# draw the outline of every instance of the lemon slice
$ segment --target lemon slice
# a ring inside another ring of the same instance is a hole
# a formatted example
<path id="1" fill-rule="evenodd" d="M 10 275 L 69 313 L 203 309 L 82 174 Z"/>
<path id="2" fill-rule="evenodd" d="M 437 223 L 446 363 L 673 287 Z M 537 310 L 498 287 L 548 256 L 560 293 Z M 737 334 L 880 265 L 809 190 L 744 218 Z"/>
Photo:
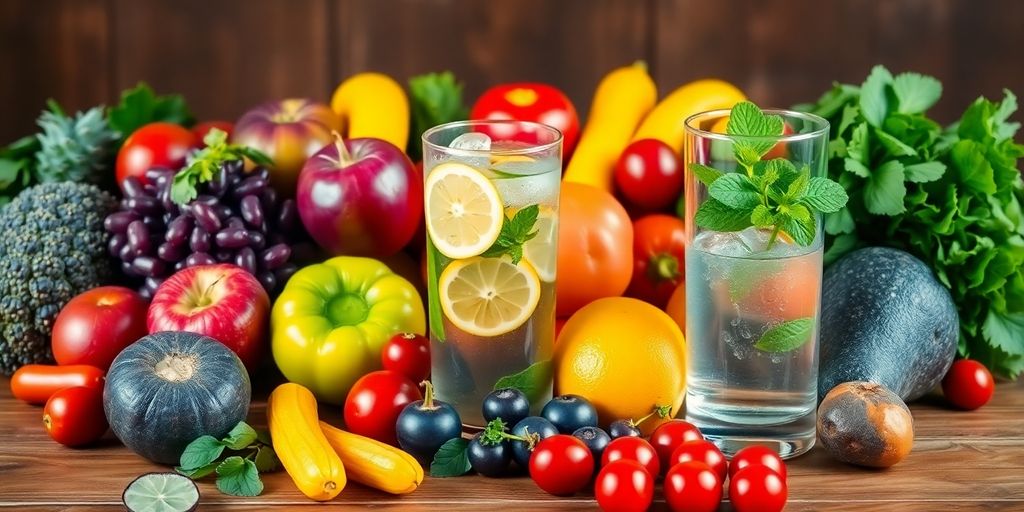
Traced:
<path id="1" fill-rule="evenodd" d="M 549 283 L 554 282 L 556 274 L 557 259 L 558 223 L 558 216 L 549 208 L 543 206 L 539 213 L 535 226 L 537 235 L 525 243 L 523 247 L 524 258 L 532 265 L 541 281 Z"/>
<path id="2" fill-rule="evenodd" d="M 452 261 L 439 276 L 438 289 L 443 313 L 456 327 L 470 334 L 483 337 L 493 337 L 515 330 L 524 324 L 534 312 L 540 298 L 540 282 L 535 271 L 525 260 L 516 265 L 508 258 L 475 258 Z"/>
<path id="3" fill-rule="evenodd" d="M 480 172 L 465 164 L 450 162 L 435 167 L 428 176 L 425 186 L 426 226 L 433 245 L 448 258 L 459 259 L 476 256 L 487 250 L 499 236 L 504 218 L 502 201 L 495 186 Z"/>

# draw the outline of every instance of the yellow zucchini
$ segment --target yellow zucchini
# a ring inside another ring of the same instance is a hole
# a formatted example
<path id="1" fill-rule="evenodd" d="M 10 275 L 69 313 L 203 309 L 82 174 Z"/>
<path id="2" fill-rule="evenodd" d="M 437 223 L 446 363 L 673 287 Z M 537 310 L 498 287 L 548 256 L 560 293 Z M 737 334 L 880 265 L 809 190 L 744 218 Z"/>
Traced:
<path id="1" fill-rule="evenodd" d="M 331 102 L 331 108 L 342 118 L 345 139 L 370 137 L 386 140 L 405 152 L 408 141 L 410 117 L 410 109 L 408 97 L 400 84 L 390 77 L 381 73 L 366 72 L 356 74 L 342 82 L 334 93 Z"/>
<path id="2" fill-rule="evenodd" d="M 681 86 L 660 101 L 646 117 L 634 135 L 633 141 L 648 138 L 661 140 L 674 149 L 677 154 L 682 154 L 686 119 L 692 115 L 711 110 L 731 108 L 736 103 L 745 100 L 745 96 L 738 88 L 727 82 L 716 79 L 700 79 Z"/>
<path id="3" fill-rule="evenodd" d="M 341 459 L 328 442 L 319 425 L 316 399 L 310 390 L 296 383 L 286 383 L 279 386 L 271 393 L 267 403 L 267 416 L 274 449 L 281 463 L 300 491 L 312 500 L 323 501 L 334 499 L 346 485 L 346 473 Z"/>
<path id="4" fill-rule="evenodd" d="M 405 494 L 416 490 L 424 478 L 424 471 L 420 464 L 409 454 L 399 449 L 384 443 L 339 429 L 321 421 L 320 426 L 328 442 L 344 462 L 349 477 L 354 481 L 391 494 Z"/>

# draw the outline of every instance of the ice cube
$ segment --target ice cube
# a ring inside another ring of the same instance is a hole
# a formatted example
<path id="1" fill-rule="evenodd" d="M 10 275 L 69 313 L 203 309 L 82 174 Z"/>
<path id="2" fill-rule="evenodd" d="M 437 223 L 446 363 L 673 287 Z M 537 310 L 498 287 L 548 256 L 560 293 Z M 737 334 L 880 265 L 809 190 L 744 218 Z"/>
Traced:
<path id="1" fill-rule="evenodd" d="M 474 151 L 489 151 L 491 148 L 491 140 L 489 136 L 483 133 L 475 132 L 471 132 L 460 135 L 452 140 L 448 147 L 454 149 L 458 149 Z"/>
<path id="2" fill-rule="evenodd" d="M 542 174 L 527 175 L 511 178 L 507 177 L 492 179 L 506 207 L 520 208 L 536 204 L 554 206 L 557 201 L 557 193 L 560 177 L 559 173 L 551 172 Z"/>

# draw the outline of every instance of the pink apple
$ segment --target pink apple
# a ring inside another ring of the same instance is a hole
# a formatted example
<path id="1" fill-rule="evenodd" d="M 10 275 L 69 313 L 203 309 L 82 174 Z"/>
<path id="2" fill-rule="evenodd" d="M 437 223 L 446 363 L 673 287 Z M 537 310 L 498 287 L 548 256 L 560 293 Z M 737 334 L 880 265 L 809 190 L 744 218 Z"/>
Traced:
<path id="1" fill-rule="evenodd" d="M 147 324 L 150 333 L 162 331 L 184 331 L 198 333 L 218 340 L 236 353 L 251 373 L 256 369 L 264 350 L 270 304 L 267 293 L 257 279 L 240 267 L 228 264 L 193 266 L 179 271 L 168 279 L 156 290 L 148 311 Z"/>

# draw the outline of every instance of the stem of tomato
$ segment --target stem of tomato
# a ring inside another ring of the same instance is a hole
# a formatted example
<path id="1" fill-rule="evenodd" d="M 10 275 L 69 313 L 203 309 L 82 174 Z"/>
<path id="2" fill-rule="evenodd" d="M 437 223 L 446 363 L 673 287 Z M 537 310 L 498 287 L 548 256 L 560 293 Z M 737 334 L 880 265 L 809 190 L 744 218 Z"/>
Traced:
<path id="1" fill-rule="evenodd" d="M 434 390 L 432 384 L 429 380 L 424 380 L 421 384 L 425 389 L 424 393 L 424 397 L 421 409 L 435 409 L 434 400 Z"/>

